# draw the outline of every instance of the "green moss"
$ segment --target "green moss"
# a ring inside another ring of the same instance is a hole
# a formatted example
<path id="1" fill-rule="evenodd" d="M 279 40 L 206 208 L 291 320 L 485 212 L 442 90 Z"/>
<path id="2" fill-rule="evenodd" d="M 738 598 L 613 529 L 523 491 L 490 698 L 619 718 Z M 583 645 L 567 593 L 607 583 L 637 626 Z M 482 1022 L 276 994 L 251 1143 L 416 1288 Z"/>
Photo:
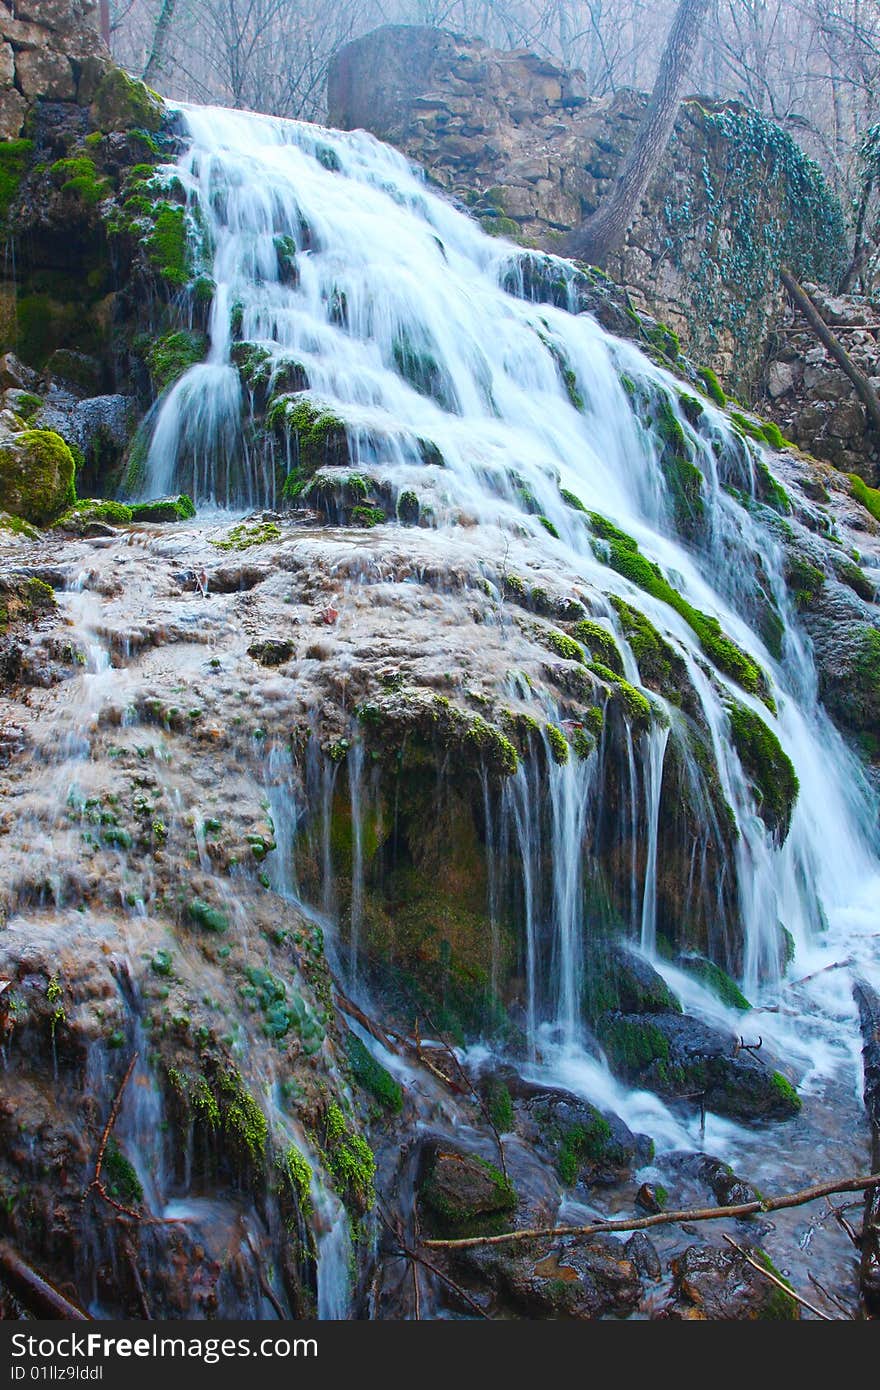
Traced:
<path id="1" fill-rule="evenodd" d="M 515 1120 L 513 1103 L 509 1089 L 504 1083 L 494 1078 L 490 1081 L 486 1094 L 486 1107 L 492 1123 L 499 1134 L 509 1133 L 513 1131 Z"/>
<path id="2" fill-rule="evenodd" d="M 761 1320 L 798 1320 L 800 1316 L 797 1300 L 775 1285 L 768 1285 L 769 1292 L 760 1314 Z M 767 1270 L 788 1287 L 792 1287 L 790 1283 L 780 1272 L 766 1251 L 758 1247 L 753 1247 L 751 1253 Z"/>
<path id="3" fill-rule="evenodd" d="M 567 764 L 569 757 L 569 749 L 567 741 L 561 729 L 554 725 L 548 723 L 545 727 L 545 731 L 553 761 L 559 764 Z"/>
<path id="4" fill-rule="evenodd" d="M 793 764 L 774 733 L 758 715 L 744 706 L 735 704 L 729 712 L 731 737 L 743 767 L 756 795 L 759 814 L 767 827 L 776 838 L 782 841 L 786 838 L 799 789 L 799 785 Z"/>
<path id="5" fill-rule="evenodd" d="M 291 1144 L 280 1161 L 281 1168 L 293 1194 L 300 1212 L 304 1217 L 312 1212 L 311 1185 L 313 1175 L 311 1166 L 301 1152 Z"/>
<path id="6" fill-rule="evenodd" d="M 196 508 L 190 497 L 185 493 L 172 497 L 130 504 L 131 520 L 138 523 L 172 523 L 192 519 L 196 514 Z"/>
<path id="7" fill-rule="evenodd" d="M 723 632 L 717 619 L 696 609 L 668 583 L 657 565 L 642 556 L 636 542 L 599 514 L 589 513 L 592 531 L 605 545 L 595 545 L 597 556 L 632 583 L 675 609 L 694 631 L 704 652 L 720 670 L 729 676 L 750 693 L 758 694 L 772 709 L 773 705 L 765 676 L 756 663 Z"/>
<path id="8" fill-rule="evenodd" d="M 95 499 L 79 499 L 53 525 L 59 529 L 74 529 L 94 521 L 113 526 L 125 526 L 132 522 L 132 509 L 125 504 L 113 500 Z"/>
<path id="9" fill-rule="evenodd" d="M 538 633 L 539 639 L 554 653 L 564 659 L 579 662 L 584 662 L 584 653 L 579 644 L 567 635 L 555 629 L 540 629 Z"/>
<path id="10" fill-rule="evenodd" d="M 364 1138 L 350 1129 L 338 1104 L 331 1100 L 326 1112 L 324 1122 L 323 1148 L 328 1168 L 341 1195 L 359 1211 L 369 1210 L 375 1201 L 374 1184 L 376 1169 L 375 1156 Z"/>
<path id="11" fill-rule="evenodd" d="M 573 510 L 586 514 L 587 509 L 578 497 L 567 489 L 560 487 L 560 495 L 565 504 Z"/>
<path id="12" fill-rule="evenodd" d="M 87 206 L 93 207 L 112 193 L 113 189 L 110 180 L 99 174 L 94 161 L 87 156 L 74 156 L 59 160 L 50 167 L 50 176 L 63 193 L 71 195 Z"/>
<path id="13" fill-rule="evenodd" d="M 262 522 L 249 524 L 242 522 L 230 528 L 224 540 L 213 540 L 209 543 L 222 551 L 243 551 L 259 545 L 275 542 L 281 539 L 281 531 L 277 524 L 270 522 Z"/>
<path id="14" fill-rule="evenodd" d="M 126 1205 L 131 1206 L 142 1201 L 144 1196 L 142 1185 L 132 1164 L 122 1152 L 115 1138 L 111 1136 L 106 1146 L 102 1168 L 102 1175 L 109 1195 Z"/>
<path id="15" fill-rule="evenodd" d="M 677 417 L 671 400 L 664 391 L 654 397 L 649 413 L 649 421 L 660 441 L 660 464 L 666 483 L 677 528 L 685 536 L 692 535 L 704 517 L 703 475 L 693 461 L 692 449 L 683 427 Z"/>
<path id="16" fill-rule="evenodd" d="M 132 78 L 119 67 L 113 67 L 104 76 L 98 85 L 91 109 L 94 121 L 101 132 L 123 131 L 139 128 L 146 132 L 159 132 L 163 121 L 164 111 L 160 100 L 145 84 Z"/>
<path id="17" fill-rule="evenodd" d="M 770 1078 L 773 1089 L 784 1102 L 789 1109 L 791 1113 L 798 1113 L 802 1107 L 802 1101 L 796 1090 L 788 1080 L 779 1072 L 775 1071 Z"/>
<path id="18" fill-rule="evenodd" d="M 669 1063 L 669 1047 L 666 1037 L 656 1026 L 646 1020 L 635 1020 L 618 1016 L 610 1018 L 602 1028 L 602 1042 L 612 1067 L 627 1076 L 636 1074 L 655 1061 Z"/>
<path id="19" fill-rule="evenodd" d="M 61 436 L 52 431 L 27 429 L 19 432 L 6 444 L 0 446 L 0 508 L 37 526 L 48 524 L 75 501 L 75 464 L 70 449 Z"/>
<path id="20" fill-rule="evenodd" d="M 877 585 L 858 565 L 847 559 L 840 557 L 832 557 L 832 563 L 837 577 L 860 597 L 869 603 L 875 601 L 877 594 Z"/>
<path id="21" fill-rule="evenodd" d="M 349 1032 L 346 1038 L 346 1049 L 353 1076 L 359 1085 L 371 1094 L 390 1113 L 396 1114 L 401 1111 L 403 1102 L 402 1088 L 379 1062 L 374 1057 L 356 1034 Z"/>
<path id="22" fill-rule="evenodd" d="M 776 423 L 771 421 L 763 421 L 761 427 L 763 438 L 773 448 L 779 450 L 786 448 L 788 443 L 785 439 Z"/>
<path id="23" fill-rule="evenodd" d="M 684 970 L 696 978 L 729 1007 L 742 1011 L 748 1011 L 752 1007 L 735 982 L 727 973 L 713 962 L 703 957 L 685 956 L 678 959 L 677 964 Z"/>
<path id="24" fill-rule="evenodd" d="M 26 139 L 0 140 L 0 223 L 4 222 L 11 206 L 18 195 L 22 180 L 30 163 L 34 148 L 34 140 Z"/>
<path id="25" fill-rule="evenodd" d="M 560 1141 L 557 1158 L 557 1168 L 561 1180 L 567 1187 L 575 1184 L 585 1163 L 594 1164 L 601 1161 L 606 1151 L 611 1135 L 611 1128 L 602 1116 L 596 1114 L 588 1126 L 575 1124 L 566 1129 Z"/>
<path id="26" fill-rule="evenodd" d="M 605 628 L 594 621 L 585 619 L 577 623 L 574 628 L 575 636 L 594 658 L 619 675 L 623 674 L 623 660 L 619 649 L 611 633 Z"/>
<path id="27" fill-rule="evenodd" d="M 544 515 L 539 515 L 537 519 L 547 532 L 556 539 L 559 539 L 559 534 L 558 530 L 552 522 Z"/>
<path id="28" fill-rule="evenodd" d="M 396 509 L 398 521 L 403 525 L 416 525 L 419 520 L 421 507 L 418 496 L 413 490 L 404 490 L 398 496 Z"/>
<path id="29" fill-rule="evenodd" d="M 261 1163 L 265 1157 L 268 1129 L 267 1121 L 260 1107 L 247 1090 L 238 1071 L 231 1070 L 221 1074 L 217 1087 L 220 1094 L 220 1106 L 224 1130 L 243 1155 L 253 1163 Z"/>
<path id="30" fill-rule="evenodd" d="M 786 584 L 798 608 L 810 607 L 820 595 L 825 585 L 825 576 L 823 571 L 802 557 L 795 554 L 788 557 L 785 568 L 785 576 Z"/>
<path id="31" fill-rule="evenodd" d="M 707 395 L 711 401 L 720 407 L 724 407 L 726 403 L 726 395 L 714 370 L 709 367 L 702 367 L 697 369 L 697 375 L 702 383 Z"/>
<path id="32" fill-rule="evenodd" d="M 160 203 L 153 211 L 152 225 L 145 238 L 145 245 L 150 262 L 164 279 L 174 286 L 182 287 L 187 285 L 192 277 L 186 214 L 182 207 L 168 203 Z"/>
<path id="33" fill-rule="evenodd" d="M 345 465 L 350 462 L 345 422 L 330 411 L 316 403 L 295 396 L 281 395 L 270 401 L 266 417 L 268 426 L 282 435 L 295 438 L 297 445 L 299 464 L 304 473 L 311 474 L 323 465 Z"/>
<path id="34" fill-rule="evenodd" d="M 28 539 L 37 539 L 39 535 L 38 529 L 21 518 L 0 512 L 0 529 Z"/>
<path id="35" fill-rule="evenodd" d="M 354 506 L 351 511 L 351 520 L 352 524 L 366 528 L 371 528 L 386 522 L 385 512 L 380 508 L 371 506 Z"/>
<path id="36" fill-rule="evenodd" d="M 670 363 L 676 363 L 681 355 L 680 341 L 677 334 L 665 324 L 658 322 L 644 330 L 646 339 L 655 350 Z"/>
<path id="37" fill-rule="evenodd" d="M 487 1228 L 497 1229 L 498 1218 L 516 1208 L 517 1195 L 511 1182 L 492 1163 L 473 1155 L 467 1162 L 483 1171 L 490 1184 L 489 1191 L 484 1191 L 468 1200 L 466 1193 L 451 1192 L 437 1181 L 434 1172 L 430 1173 L 419 1189 L 419 1198 L 440 1221 L 446 1230 L 460 1234 L 470 1231 L 483 1231 Z"/>
<path id="38" fill-rule="evenodd" d="M 792 514 L 794 510 L 792 501 L 787 491 L 775 478 L 764 461 L 759 459 L 755 465 L 755 470 L 758 496 L 764 503 L 781 516 L 787 516 Z"/>
<path id="39" fill-rule="evenodd" d="M 205 930 L 214 933 L 222 933 L 228 929 L 229 923 L 227 916 L 217 908 L 200 898 L 193 898 L 189 903 L 187 909 L 188 916 Z"/>
<path id="40" fill-rule="evenodd" d="M 880 490 L 868 486 L 858 475 L 850 474 L 848 476 L 854 498 L 862 504 L 875 520 L 880 521 Z"/>
<path id="41" fill-rule="evenodd" d="M 192 366 L 204 360 L 207 352 L 207 340 L 204 334 L 190 330 L 178 330 L 156 339 L 147 352 L 147 361 L 156 389 L 162 392 Z"/>

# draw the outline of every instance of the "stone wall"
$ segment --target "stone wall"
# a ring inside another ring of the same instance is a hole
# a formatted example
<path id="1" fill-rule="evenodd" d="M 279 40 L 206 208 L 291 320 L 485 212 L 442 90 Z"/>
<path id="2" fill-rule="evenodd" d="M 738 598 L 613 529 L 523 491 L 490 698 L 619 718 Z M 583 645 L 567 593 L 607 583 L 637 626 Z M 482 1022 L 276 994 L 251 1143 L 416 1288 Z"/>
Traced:
<path id="1" fill-rule="evenodd" d="M 788 307 L 771 334 L 763 382 L 762 412 L 777 422 L 785 435 L 804 449 L 844 471 L 861 475 L 871 485 L 877 481 L 880 461 L 876 437 L 868 430 L 866 413 L 846 375 L 825 350 L 800 314 Z M 880 392 L 880 304 L 860 296 L 834 296 L 811 284 L 807 287 L 822 315 L 857 367 L 868 377 L 875 389 Z"/>
<path id="2" fill-rule="evenodd" d="M 109 62 L 109 56 L 99 32 L 99 0 L 0 0 L 0 138 L 13 139 L 21 135 L 28 110 L 36 99 L 89 102 Z"/>
<path id="3" fill-rule="evenodd" d="M 367 128 L 423 164 L 434 181 L 469 205 L 488 229 L 552 251 L 563 251 L 567 232 L 598 206 L 634 136 L 648 98 L 626 89 L 604 100 L 588 98 L 582 78 L 526 51 L 499 52 L 478 41 L 427 27 L 386 26 L 343 48 L 331 66 L 328 79 L 329 122 L 344 129 Z M 684 103 L 668 151 L 622 249 L 604 268 L 630 291 L 635 305 L 671 325 L 691 355 L 713 366 L 731 390 L 750 395 L 759 377 L 767 331 L 781 309 L 774 267 L 782 254 L 806 276 L 822 279 L 844 255 L 842 215 L 813 168 L 786 134 L 740 105 L 693 99 Z"/>

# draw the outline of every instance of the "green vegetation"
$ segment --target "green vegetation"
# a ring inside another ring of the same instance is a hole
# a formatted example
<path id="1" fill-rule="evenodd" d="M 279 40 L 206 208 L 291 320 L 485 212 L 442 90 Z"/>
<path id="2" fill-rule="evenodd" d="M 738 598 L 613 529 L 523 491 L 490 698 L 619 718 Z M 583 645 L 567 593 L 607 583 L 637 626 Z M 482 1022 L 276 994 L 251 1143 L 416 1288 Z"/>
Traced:
<path id="1" fill-rule="evenodd" d="M 26 139 L 0 140 L 0 224 L 5 221 L 11 205 L 17 198 L 22 180 L 30 163 L 34 148 L 34 140 Z"/>
<path id="2" fill-rule="evenodd" d="M 138 523 L 171 523 L 192 519 L 196 514 L 196 508 L 191 498 L 184 493 L 177 496 L 130 504 L 131 520 Z"/>
<path id="3" fill-rule="evenodd" d="M 781 1099 L 790 1113 L 798 1113 L 802 1107 L 802 1101 L 796 1090 L 788 1080 L 780 1072 L 774 1071 L 771 1077 L 771 1084 L 773 1089 Z"/>
<path id="4" fill-rule="evenodd" d="M 181 376 L 192 366 L 204 360 L 207 350 L 207 340 L 204 334 L 190 330 L 177 330 L 155 340 L 147 354 L 147 362 L 157 391 L 163 391 Z"/>
<path id="5" fill-rule="evenodd" d="M 723 408 L 726 404 L 726 395 L 714 370 L 709 367 L 702 367 L 697 369 L 697 374 L 710 400 L 718 406 Z"/>
<path id="6" fill-rule="evenodd" d="M 590 652 L 591 656 L 619 675 L 623 675 L 623 662 L 621 654 L 613 635 L 605 628 L 592 620 L 585 619 L 578 622 L 573 629 L 577 639 Z"/>
<path id="7" fill-rule="evenodd" d="M 311 1166 L 300 1151 L 292 1144 L 279 1162 L 297 1203 L 300 1213 L 304 1216 L 310 1215 L 312 1209 L 311 1184 L 313 1175 Z"/>
<path id="8" fill-rule="evenodd" d="M 361 1212 L 369 1210 L 375 1201 L 374 1184 L 376 1162 L 372 1151 L 364 1138 L 349 1128 L 342 1110 L 334 1100 L 327 1107 L 324 1121 L 323 1148 L 328 1168 L 343 1199 Z"/>
<path id="9" fill-rule="evenodd" d="M 221 911 L 197 896 L 189 902 L 187 909 L 187 915 L 203 929 L 212 933 L 223 933 L 228 929 L 229 923 L 228 917 Z"/>
<path id="10" fill-rule="evenodd" d="M 131 1206 L 142 1201 L 144 1195 L 142 1185 L 132 1164 L 122 1152 L 115 1138 L 111 1136 L 107 1144 L 103 1159 L 102 1172 L 108 1194 L 125 1205 Z"/>
<path id="11" fill-rule="evenodd" d="M 223 540 L 211 540 L 210 544 L 223 551 L 243 551 L 259 545 L 280 541 L 282 533 L 278 525 L 272 522 L 261 522 L 249 524 L 242 522 L 231 527 Z"/>
<path id="12" fill-rule="evenodd" d="M 186 213 L 182 207 L 168 203 L 160 203 L 154 208 L 151 228 L 145 239 L 146 250 L 151 263 L 162 277 L 174 286 L 182 287 L 187 285 L 192 277 Z"/>
<path id="13" fill-rule="evenodd" d="M 515 1121 L 515 1116 L 512 1098 L 508 1087 L 496 1078 L 492 1078 L 487 1088 L 485 1099 L 488 1115 L 499 1134 L 513 1132 Z"/>
<path id="14" fill-rule="evenodd" d="M 579 644 L 567 635 L 555 629 L 538 629 L 536 634 L 544 645 L 560 657 L 567 660 L 584 663 L 584 653 Z"/>
<path id="15" fill-rule="evenodd" d="M 880 521 L 880 490 L 868 486 L 858 475 L 848 474 L 848 478 L 852 489 L 852 493 L 856 500 L 862 504 L 875 520 Z"/>
<path id="16" fill-rule="evenodd" d="M 362 1088 L 367 1091 L 389 1112 L 395 1114 L 401 1112 L 403 1101 L 403 1092 L 401 1087 L 381 1064 L 376 1059 L 356 1034 L 349 1031 L 346 1038 L 346 1050 L 353 1077 Z"/>
<path id="17" fill-rule="evenodd" d="M 280 395 L 271 401 L 266 416 L 268 426 L 284 436 L 294 436 L 297 444 L 299 465 L 305 473 L 311 474 L 323 465 L 345 465 L 350 462 L 345 423 L 330 411 L 317 404 L 297 396 Z"/>
<path id="18" fill-rule="evenodd" d="M 770 832 L 781 842 L 786 838 L 799 789 L 799 785 L 793 764 L 774 733 L 758 715 L 743 705 L 734 704 L 729 712 L 731 737 L 743 767 L 756 795 L 758 812 Z"/>
<path id="19" fill-rule="evenodd" d="M 788 557 L 785 568 L 786 583 L 797 606 L 802 609 L 811 606 L 820 595 L 825 585 L 825 575 L 823 571 L 799 555 L 793 554 Z"/>
<path id="20" fill-rule="evenodd" d="M 569 748 L 564 733 L 555 725 L 547 724 L 545 730 L 552 759 L 556 764 L 564 764 L 568 762 L 569 756 Z"/>
<path id="21" fill-rule="evenodd" d="M 750 693 L 757 694 L 772 708 L 766 677 L 754 661 L 723 632 L 717 619 L 696 609 L 669 584 L 657 565 L 642 556 L 634 539 L 621 531 L 600 514 L 589 513 L 590 523 L 598 542 L 594 547 L 598 557 L 637 586 L 670 606 L 681 615 L 695 633 L 703 650 L 716 666 Z"/>
<path id="22" fill-rule="evenodd" d="M 585 1163 L 594 1164 L 603 1158 L 612 1132 L 606 1120 L 597 1113 L 588 1126 L 577 1124 L 571 1125 L 564 1133 L 560 1141 L 557 1158 L 557 1166 L 560 1179 L 567 1187 L 575 1184 Z"/>
<path id="23" fill-rule="evenodd" d="M 145 132 L 157 133 L 162 125 L 164 110 L 160 99 L 143 83 L 132 78 L 120 68 L 115 66 L 110 68 L 98 84 L 91 110 L 93 118 L 100 131 L 107 132 L 140 129 Z"/>
<path id="24" fill-rule="evenodd" d="M 0 446 L 0 508 L 37 526 L 47 525 L 75 502 L 75 463 L 70 449 L 62 437 L 53 431 L 25 429 L 20 431 Z"/>
<path id="25" fill-rule="evenodd" d="M 125 526 L 132 522 L 132 509 L 127 505 L 113 500 L 99 499 L 78 499 L 69 509 L 62 514 L 54 524 L 55 529 L 72 529 L 77 530 L 94 521 L 113 526 Z"/>
<path id="26" fill-rule="evenodd" d="M 664 1034 L 648 1020 L 613 1016 L 603 1025 L 601 1039 L 611 1066 L 625 1076 L 632 1077 L 655 1061 L 669 1063 L 669 1045 Z"/>
<path id="27" fill-rule="evenodd" d="M 58 161 L 52 165 L 49 171 L 54 183 L 66 194 L 73 196 L 89 207 L 93 207 L 113 192 L 113 186 L 109 179 L 99 174 L 94 162 L 89 156 L 72 156 Z"/>
<path id="28" fill-rule="evenodd" d="M 695 956 L 682 956 L 676 962 L 683 970 L 692 975 L 729 1007 L 742 1011 L 748 1011 L 752 1007 L 735 982 L 724 970 L 713 962 L 703 957 Z"/>

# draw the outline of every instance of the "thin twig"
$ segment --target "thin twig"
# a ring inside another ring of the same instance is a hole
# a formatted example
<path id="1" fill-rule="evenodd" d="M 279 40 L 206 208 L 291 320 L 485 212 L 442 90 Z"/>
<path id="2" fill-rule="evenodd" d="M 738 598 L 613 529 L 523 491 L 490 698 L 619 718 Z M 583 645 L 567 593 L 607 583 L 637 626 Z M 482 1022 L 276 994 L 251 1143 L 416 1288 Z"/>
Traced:
<path id="1" fill-rule="evenodd" d="M 843 1313 L 848 1320 L 855 1320 L 854 1310 L 849 1308 L 826 1288 L 823 1285 L 812 1272 L 808 1271 L 808 1277 L 813 1284 L 823 1296 Z"/>
<path id="2" fill-rule="evenodd" d="M 829 1315 L 812 1304 L 771 1271 L 754 1258 L 726 1233 L 722 1233 L 724 1240 L 729 1244 L 745 1259 L 748 1264 L 766 1279 L 822 1320 L 831 1321 L 835 1320 Z"/>
<path id="3" fill-rule="evenodd" d="M 828 1208 L 828 1214 L 833 1215 L 835 1219 L 847 1235 L 856 1249 L 861 1249 L 861 1238 L 843 1214 L 844 1207 L 836 1207 L 831 1203 L 829 1198 L 825 1197 Z"/>
<path id="4" fill-rule="evenodd" d="M 124 1091 L 136 1064 L 139 1055 L 136 1051 L 132 1056 L 124 1076 L 117 1090 L 109 1116 L 100 1141 L 93 1178 L 92 1187 L 100 1182 L 101 1173 L 106 1147 L 118 1116 Z"/>
<path id="5" fill-rule="evenodd" d="M 487 1320 L 491 1320 L 488 1315 L 473 1298 L 469 1295 L 446 1274 L 406 1244 L 399 1229 L 395 1228 L 382 1211 L 378 1209 L 379 1218 L 388 1231 L 393 1235 L 399 1247 L 398 1253 L 411 1261 L 424 1267 L 432 1273 L 444 1283 L 474 1311 L 481 1317 Z"/>
<path id="6" fill-rule="evenodd" d="M 740 1217 L 792 1208 L 834 1193 L 861 1191 L 880 1185 L 880 1172 L 873 1174 L 814 1186 L 779 1198 L 758 1200 L 731 1206 L 691 1210 L 667 1211 L 642 1218 L 612 1221 L 600 1221 L 581 1226 L 566 1226 L 523 1229 L 490 1236 L 449 1239 L 432 1239 L 422 1242 L 427 1248 L 466 1248 L 474 1246 L 502 1244 L 540 1238 L 552 1238 L 572 1236 L 587 1236 L 604 1232 L 644 1230 L 661 1225 Z"/>
<path id="7" fill-rule="evenodd" d="M 502 1139 L 493 1119 L 487 1102 L 475 1086 L 473 1081 L 465 1071 L 450 1044 L 438 1031 L 429 1016 L 428 1023 L 432 1030 L 439 1040 L 460 1078 L 478 1105 L 488 1126 L 491 1130 L 495 1140 L 503 1175 L 506 1181 L 508 1177 L 505 1152 Z"/>

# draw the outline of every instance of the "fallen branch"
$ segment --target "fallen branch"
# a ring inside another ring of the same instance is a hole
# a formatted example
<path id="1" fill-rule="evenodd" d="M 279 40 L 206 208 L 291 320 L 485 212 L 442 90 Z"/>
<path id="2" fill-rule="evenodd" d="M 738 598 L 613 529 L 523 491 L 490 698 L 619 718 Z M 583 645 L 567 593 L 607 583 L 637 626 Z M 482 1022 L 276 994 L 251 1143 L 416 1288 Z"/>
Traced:
<path id="1" fill-rule="evenodd" d="M 93 1178 L 83 1193 L 82 1203 L 93 1190 L 109 1205 L 120 1213 L 138 1221 L 142 1218 L 141 1213 L 119 1202 L 110 1196 L 101 1177 L 106 1148 L 113 1129 L 118 1118 L 124 1092 L 140 1054 L 134 1052 L 116 1093 L 111 1110 L 100 1141 Z"/>
<path id="2" fill-rule="evenodd" d="M 480 1108 L 484 1118 L 494 1137 L 504 1178 L 508 1178 L 506 1159 L 503 1143 L 487 1102 L 461 1064 L 451 1045 L 442 1036 L 428 1017 L 429 1024 L 445 1051 L 462 1083 L 467 1089 Z"/>
<path id="3" fill-rule="evenodd" d="M 20 1257 L 8 1243 L 0 1241 L 0 1277 L 26 1310 L 39 1319 L 91 1320 L 90 1315 L 66 1298 Z"/>
<path id="4" fill-rule="evenodd" d="M 524 1229 L 490 1236 L 449 1239 L 430 1239 L 423 1242 L 426 1247 L 447 1249 L 500 1244 L 540 1238 L 554 1238 L 572 1236 L 586 1236 L 606 1232 L 643 1230 L 661 1225 L 739 1217 L 793 1208 L 832 1194 L 880 1188 L 880 1171 L 874 1174 L 817 1185 L 778 1198 L 757 1200 L 732 1206 L 664 1212 L 641 1218 L 611 1221 L 600 1221 L 581 1226 L 565 1226 Z"/>
<path id="5" fill-rule="evenodd" d="M 838 339 L 828 326 L 810 297 L 787 268 L 780 267 L 780 278 L 793 303 L 800 311 L 819 340 L 851 382 L 866 411 L 874 430 L 880 435 L 880 399 L 866 376 L 856 366 Z"/>
<path id="6" fill-rule="evenodd" d="M 822 1320 L 831 1321 L 835 1320 L 800 1295 L 789 1285 L 754 1258 L 726 1233 L 722 1233 L 724 1240 L 729 1244 L 745 1259 L 748 1264 L 766 1279 L 780 1289 L 786 1294 Z"/>

